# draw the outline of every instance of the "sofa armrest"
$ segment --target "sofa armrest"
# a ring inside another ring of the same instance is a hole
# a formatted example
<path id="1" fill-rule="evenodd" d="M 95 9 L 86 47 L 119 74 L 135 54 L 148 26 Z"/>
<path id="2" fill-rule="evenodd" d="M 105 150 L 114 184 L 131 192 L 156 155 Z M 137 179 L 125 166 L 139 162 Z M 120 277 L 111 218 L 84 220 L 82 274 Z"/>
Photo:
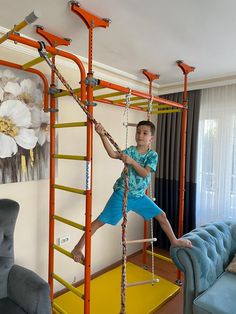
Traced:
<path id="1" fill-rule="evenodd" d="M 185 279 L 184 282 L 184 303 L 183 307 L 184 309 L 183 313 L 188 314 L 193 313 L 193 302 L 196 297 L 196 288 L 194 274 L 194 270 L 192 264 L 192 262 L 189 256 L 187 251 L 191 249 L 187 249 L 180 247 L 171 247 L 170 251 L 172 260 L 173 260 L 175 264 L 184 274 Z"/>
<path id="2" fill-rule="evenodd" d="M 236 243 L 234 240 L 234 232 L 235 224 L 228 222 L 218 222 L 204 225 L 184 235 L 183 238 L 191 240 L 193 247 L 191 248 L 177 247 L 171 247 L 170 252 L 172 258 L 177 267 L 185 273 L 184 300 L 184 313 L 188 314 L 192 313 L 192 303 L 195 298 L 210 287 L 224 271 L 232 257 Z"/>
<path id="3" fill-rule="evenodd" d="M 34 272 L 18 265 L 14 265 L 11 269 L 9 273 L 8 280 L 8 296 L 11 300 L 17 304 L 29 314 L 51 314 L 51 305 L 49 291 L 49 286 L 47 282 L 46 282 Z"/>

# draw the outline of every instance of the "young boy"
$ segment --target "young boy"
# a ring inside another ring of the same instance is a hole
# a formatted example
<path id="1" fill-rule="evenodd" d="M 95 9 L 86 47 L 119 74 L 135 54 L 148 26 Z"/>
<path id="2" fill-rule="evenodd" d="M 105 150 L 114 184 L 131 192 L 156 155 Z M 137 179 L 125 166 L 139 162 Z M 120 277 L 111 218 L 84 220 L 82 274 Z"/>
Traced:
<path id="1" fill-rule="evenodd" d="M 149 148 L 150 147 L 155 131 L 155 127 L 153 123 L 149 121 L 140 121 L 137 126 L 135 138 L 137 146 L 130 146 L 121 153 L 114 151 L 109 141 L 105 135 L 103 126 L 98 122 L 95 126 L 95 131 L 99 134 L 105 149 L 110 157 L 114 159 L 120 159 L 123 163 L 128 165 L 129 183 L 129 189 L 127 207 L 127 212 L 131 210 L 142 216 L 146 220 L 156 217 L 161 227 L 169 239 L 172 245 L 179 246 L 192 247 L 191 241 L 183 239 L 177 239 L 174 234 L 165 214 L 149 197 L 144 194 L 150 182 L 151 176 L 151 172 L 155 172 L 157 164 L 158 154 Z M 114 191 L 101 214 L 92 222 L 91 229 L 92 236 L 100 227 L 107 223 L 112 225 L 116 225 L 122 217 L 122 212 L 124 189 L 124 175 L 122 171 L 120 178 L 115 182 Z M 84 262 L 84 256 L 82 252 L 85 242 L 85 233 L 72 251 L 74 261 L 79 262 Z"/>

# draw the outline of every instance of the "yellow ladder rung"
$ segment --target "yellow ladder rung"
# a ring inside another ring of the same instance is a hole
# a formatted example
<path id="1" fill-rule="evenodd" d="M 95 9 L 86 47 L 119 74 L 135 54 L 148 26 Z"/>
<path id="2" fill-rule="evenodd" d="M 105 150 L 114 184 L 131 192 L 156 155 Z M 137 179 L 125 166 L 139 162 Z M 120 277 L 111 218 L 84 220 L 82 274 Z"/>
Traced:
<path id="1" fill-rule="evenodd" d="M 33 23 L 34 22 L 38 19 L 37 12 L 32 11 L 25 19 L 13 27 L 10 31 L 3 35 L 0 39 L 0 44 L 7 40 L 9 36 L 9 34 L 20 31 L 22 29 L 28 25 Z"/>
<path id="2" fill-rule="evenodd" d="M 82 225 L 70 220 L 64 218 L 57 215 L 53 215 L 53 218 L 58 221 L 62 222 L 66 224 L 74 227 L 83 231 L 85 231 L 85 226 Z"/>
<path id="3" fill-rule="evenodd" d="M 59 154 L 55 154 L 54 153 L 53 158 L 62 159 L 78 160 L 86 160 L 86 156 L 69 155 L 67 155 Z"/>
<path id="4" fill-rule="evenodd" d="M 56 309 L 57 313 L 64 314 L 68 314 L 68 312 L 64 311 L 61 307 L 54 302 L 53 301 L 52 305 L 54 312 Z"/>
<path id="5" fill-rule="evenodd" d="M 181 109 L 172 109 L 168 110 L 159 110 L 161 111 L 158 110 L 152 111 L 151 114 L 163 114 L 174 113 L 181 112 Z"/>
<path id="6" fill-rule="evenodd" d="M 145 239 L 132 240 L 124 242 L 127 244 L 140 243 L 154 242 L 157 241 L 157 238 L 147 238 Z"/>
<path id="7" fill-rule="evenodd" d="M 54 94 L 55 99 L 56 98 L 70 95 L 69 91 L 65 90 L 62 91 L 62 92 Z M 80 93 L 81 89 L 82 88 L 75 88 L 77 89 L 73 89 L 73 93 Z M 93 90 L 98 90 L 104 88 L 100 86 L 95 86 L 94 85 Z"/>
<path id="8" fill-rule="evenodd" d="M 72 254 L 66 250 L 59 246 L 55 244 L 53 244 L 53 248 L 63 254 L 70 258 L 73 258 Z"/>
<path id="9" fill-rule="evenodd" d="M 149 280 L 137 282 L 126 284 L 126 287 L 138 286 L 138 285 L 153 284 L 159 282 L 159 279 L 155 279 L 153 280 Z"/>
<path id="10" fill-rule="evenodd" d="M 12 28 L 9 32 L 3 35 L 0 39 L 0 44 L 4 42 L 4 41 L 8 39 L 9 34 L 16 32 L 22 29 L 29 24 L 24 20 Z"/>
<path id="11" fill-rule="evenodd" d="M 39 58 L 36 58 L 28 62 L 23 65 L 22 64 L 22 69 L 25 70 L 31 67 L 44 61 L 45 61 L 45 59 L 41 57 L 37 57 Z M 52 54 L 51 53 L 47 53 L 47 57 L 50 58 L 52 57 Z"/>
<path id="12" fill-rule="evenodd" d="M 65 96 L 70 95 L 69 91 L 66 90 L 55 94 L 54 93 L 54 98 L 57 98 Z M 75 88 L 77 89 L 73 89 L 73 93 L 80 93 L 81 89 L 82 88 Z"/>
<path id="13" fill-rule="evenodd" d="M 155 109 L 163 109 L 174 108 L 172 106 L 168 105 L 164 105 L 156 104 L 158 105 L 153 105 L 152 107 L 153 111 Z M 144 105 L 143 108 L 148 108 L 148 103 L 145 107 Z"/>
<path id="14" fill-rule="evenodd" d="M 71 187 L 73 188 L 69 187 L 55 184 L 52 186 L 56 189 L 58 189 L 66 191 L 75 193 L 80 194 L 86 195 L 84 194 L 86 194 L 86 190 L 83 190 L 75 188 Z"/>
<path id="15" fill-rule="evenodd" d="M 113 103 L 125 102 L 126 100 L 126 98 L 122 98 L 124 99 L 114 100 Z M 131 101 L 139 100 L 143 98 L 141 97 L 137 97 L 139 96 L 135 97 L 131 97 L 130 100 Z"/>
<path id="16" fill-rule="evenodd" d="M 132 106 L 144 106 L 141 108 L 145 108 L 146 105 L 148 108 L 148 103 L 146 100 L 145 102 L 141 102 L 133 103 Z M 152 104 L 156 104 L 159 102 L 153 101 Z"/>
<path id="17" fill-rule="evenodd" d="M 174 108 L 172 106 L 168 105 L 156 104 L 158 105 L 154 105 L 153 108 L 154 109 L 163 109 Z"/>
<path id="18" fill-rule="evenodd" d="M 84 294 L 83 294 L 77 289 L 72 285 L 64 280 L 60 277 L 54 273 L 52 273 L 52 277 L 62 284 L 63 285 L 72 292 L 78 296 L 82 299 L 84 299 Z"/>
<path id="19" fill-rule="evenodd" d="M 63 254 L 72 259 L 73 257 L 71 253 L 64 249 L 62 247 L 55 244 L 54 243 L 52 247 L 59 252 Z M 78 262 L 82 265 L 84 265 L 84 263 L 82 262 Z"/>
<path id="20" fill-rule="evenodd" d="M 120 96 L 125 94 L 122 92 L 115 92 L 113 93 L 109 93 L 96 96 L 94 96 L 94 100 L 103 99 L 114 97 Z"/>
<path id="21" fill-rule="evenodd" d="M 172 259 L 156 253 L 152 253 L 152 251 L 146 250 L 146 253 L 150 255 L 152 255 L 158 258 L 168 262 L 171 263 L 173 263 Z"/>
<path id="22" fill-rule="evenodd" d="M 143 105 L 147 105 L 147 103 L 132 103 L 132 107 L 137 107 L 146 108 L 147 106 L 146 107 Z"/>
<path id="23" fill-rule="evenodd" d="M 53 127 L 56 128 L 60 128 L 75 127 L 79 127 L 86 126 L 87 124 L 87 122 L 72 122 L 70 123 L 64 123 L 54 124 Z"/>

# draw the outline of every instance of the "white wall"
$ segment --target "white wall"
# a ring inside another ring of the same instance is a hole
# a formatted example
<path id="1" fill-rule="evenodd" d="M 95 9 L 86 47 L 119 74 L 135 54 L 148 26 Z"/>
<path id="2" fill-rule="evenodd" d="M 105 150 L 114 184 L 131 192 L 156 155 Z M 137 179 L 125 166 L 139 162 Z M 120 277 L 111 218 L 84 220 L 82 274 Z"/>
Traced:
<path id="1" fill-rule="evenodd" d="M 14 198 L 20 205 L 20 211 L 17 221 L 15 233 L 15 259 L 17 263 L 35 271 L 47 280 L 48 246 L 48 219 L 49 185 L 48 180 L 35 181 L 10 184 L 1 184 L 0 189 L 0 198 Z M 94 133 L 93 201 L 93 220 L 100 213 L 111 193 L 114 182 L 122 170 L 124 165 L 119 161 L 110 159 L 107 155 L 98 136 Z M 121 232 L 120 223 L 115 227 L 105 226 L 94 235 L 92 243 L 92 269 L 93 273 L 108 266 L 121 258 L 121 248 L 120 244 Z M 112 135 L 121 148 L 125 148 L 125 129 L 122 124 L 124 120 L 124 108 L 100 104 L 94 110 L 94 115 L 97 120 L 102 122 L 107 131 Z M 68 192 L 56 191 L 56 214 L 84 224 L 85 197 Z M 60 160 L 58 164 L 58 172 L 55 183 L 85 189 L 85 163 L 81 161 L 74 161 Z M 86 139 L 85 129 L 71 128 L 73 129 L 63 129 L 58 131 L 59 153 L 85 155 Z M 55 253 L 55 272 L 70 282 L 83 278 L 83 267 L 63 255 Z M 76 103 L 69 97 L 62 97 L 59 103 L 59 122 L 85 121 L 85 115 Z M 70 251 L 83 233 L 56 221 L 55 239 L 63 235 L 70 235 L 71 241 L 63 247 Z M 22 64 L 32 59 L 28 55 L 0 46 L 0 55 L 1 59 Z M 128 237 L 134 239 L 142 237 L 143 229 L 143 220 L 133 213 L 129 214 Z M 74 87 L 80 78 L 77 70 L 70 67 L 60 66 L 63 74 Z M 135 122 L 147 118 L 145 113 L 130 110 L 130 122 Z M 129 133 L 129 145 L 134 144 L 134 128 L 130 128 Z M 128 248 L 128 255 L 140 249 L 140 245 L 136 244 Z M 45 73 L 50 73 L 47 64 L 41 64 L 38 68 Z M 63 287 L 55 284 L 57 290 Z M 123 86 L 128 86 L 130 82 L 125 82 Z"/>

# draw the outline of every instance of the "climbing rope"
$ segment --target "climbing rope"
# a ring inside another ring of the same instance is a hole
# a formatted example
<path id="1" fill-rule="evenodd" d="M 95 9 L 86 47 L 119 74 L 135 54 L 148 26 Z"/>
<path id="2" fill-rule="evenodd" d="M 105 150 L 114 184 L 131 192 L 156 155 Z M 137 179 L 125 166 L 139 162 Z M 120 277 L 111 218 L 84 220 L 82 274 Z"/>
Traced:
<path id="1" fill-rule="evenodd" d="M 123 208 L 122 212 L 123 216 L 122 229 L 122 268 L 121 289 L 121 314 L 125 314 L 126 302 L 126 293 L 127 279 L 126 272 L 127 252 L 127 204 L 123 204 Z M 126 144 L 125 146 L 127 149 L 128 145 L 128 116 L 130 103 L 131 93 L 131 89 L 129 89 L 129 93 L 127 94 L 126 95 L 126 104 L 124 114 L 126 120 L 124 124 L 126 128 Z M 125 182 L 125 189 L 128 189 L 128 182 L 129 181 Z"/>

